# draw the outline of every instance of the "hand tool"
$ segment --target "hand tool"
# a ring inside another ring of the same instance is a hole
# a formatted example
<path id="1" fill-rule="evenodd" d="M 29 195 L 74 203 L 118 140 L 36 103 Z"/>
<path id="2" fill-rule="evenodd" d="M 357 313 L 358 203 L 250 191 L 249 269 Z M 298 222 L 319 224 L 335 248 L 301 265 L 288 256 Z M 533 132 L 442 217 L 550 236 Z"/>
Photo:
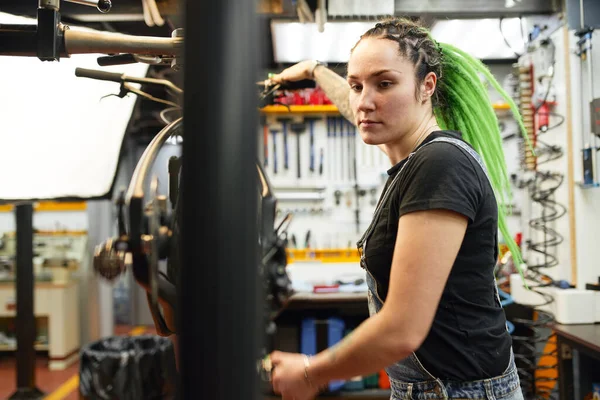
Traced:
<path id="1" fill-rule="evenodd" d="M 271 129 L 272 138 L 273 146 L 273 173 L 276 174 L 277 174 L 277 154 L 276 139 L 276 135 L 278 131 L 275 129 Z"/>
<path id="2" fill-rule="evenodd" d="M 305 116 L 304 121 L 309 123 L 309 135 L 310 133 L 309 140 L 309 149 L 310 153 L 309 168 L 310 172 L 315 172 L 315 160 L 314 137 L 314 122 L 322 119 L 320 118 L 310 117 L 306 117 Z"/>
<path id="3" fill-rule="evenodd" d="M 338 175 L 337 172 L 337 154 L 335 146 L 336 146 L 337 140 L 337 127 L 336 118 L 332 117 L 331 123 L 332 129 L 332 147 L 330 153 L 333 157 L 333 163 L 332 165 L 333 167 L 330 180 L 331 179 L 336 180 Z"/>
<path id="4" fill-rule="evenodd" d="M 332 119 L 331 117 L 327 117 L 327 135 L 328 139 L 327 141 L 328 159 L 327 176 L 330 179 L 332 179 L 333 164 L 332 161 L 333 160 L 332 153 L 332 130 L 331 123 Z"/>
<path id="5" fill-rule="evenodd" d="M 294 234 L 292 234 L 291 237 L 290 241 L 293 248 L 297 248 L 296 238 Z"/>
<path id="6" fill-rule="evenodd" d="M 305 130 L 306 126 L 304 122 L 292 122 L 290 126 L 292 131 L 296 134 L 296 146 L 297 168 L 297 178 L 300 179 L 301 177 L 301 151 L 300 147 L 301 145 L 300 140 L 300 136 Z"/>
<path id="7" fill-rule="evenodd" d="M 266 121 L 266 116 L 261 116 L 261 122 L 263 129 L 263 148 L 264 166 L 268 168 L 268 125 Z"/>
<path id="8" fill-rule="evenodd" d="M 314 172 L 315 170 L 315 164 L 314 143 L 314 133 L 313 128 L 314 120 L 309 120 L 310 140 L 309 144 L 310 146 L 310 155 L 309 168 L 310 172 Z"/>
<path id="9" fill-rule="evenodd" d="M 322 148 L 320 148 L 320 154 L 319 171 L 319 175 L 323 176 L 323 169 L 324 153 L 324 149 Z"/>
<path id="10" fill-rule="evenodd" d="M 305 242 L 305 248 L 310 248 L 310 244 L 311 232 L 312 231 L 308 230 L 306 235 Z"/>
<path id="11" fill-rule="evenodd" d="M 287 141 L 287 122 L 291 120 L 290 118 L 278 118 L 278 121 L 281 123 L 282 127 L 283 135 L 284 157 L 284 169 L 287 170 L 289 169 L 288 146 Z"/>
<path id="12" fill-rule="evenodd" d="M 353 124 L 349 124 L 349 138 L 353 144 L 353 169 L 354 187 L 356 199 L 355 210 L 355 220 L 357 233 L 360 233 L 360 206 L 359 201 L 361 197 L 366 195 L 366 191 L 364 189 L 360 189 L 358 182 L 357 168 L 356 147 L 356 128 Z"/>
<path id="13" fill-rule="evenodd" d="M 346 131 L 347 153 L 347 175 L 348 181 L 351 181 L 353 175 L 356 182 L 356 159 L 354 156 L 354 176 L 352 173 L 352 167 L 353 169 L 352 160 L 351 143 L 354 139 L 354 136 L 351 135 L 353 126 L 352 124 L 345 120 L 342 120 L 346 126 Z"/>
<path id="14" fill-rule="evenodd" d="M 344 131 L 344 122 L 343 118 L 339 117 L 341 118 L 337 118 L 337 122 L 339 125 L 340 134 L 339 137 L 340 138 L 339 143 L 339 147 L 340 161 L 339 165 L 340 169 L 339 178 L 340 180 L 344 180 L 344 171 L 345 159 L 343 151 Z"/>

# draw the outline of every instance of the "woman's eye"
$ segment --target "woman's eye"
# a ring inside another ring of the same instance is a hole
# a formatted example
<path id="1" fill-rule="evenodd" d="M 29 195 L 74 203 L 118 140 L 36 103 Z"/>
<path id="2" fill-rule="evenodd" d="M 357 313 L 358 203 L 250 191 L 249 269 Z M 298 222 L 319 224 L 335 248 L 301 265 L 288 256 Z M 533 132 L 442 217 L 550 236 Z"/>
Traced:
<path id="1" fill-rule="evenodd" d="M 353 91 L 357 91 L 357 92 L 362 90 L 362 86 L 357 84 L 351 84 L 350 86 Z"/>
<path id="2" fill-rule="evenodd" d="M 392 82 L 388 81 L 383 81 L 381 82 L 380 82 L 379 86 L 383 88 L 387 88 L 391 86 L 392 84 Z"/>

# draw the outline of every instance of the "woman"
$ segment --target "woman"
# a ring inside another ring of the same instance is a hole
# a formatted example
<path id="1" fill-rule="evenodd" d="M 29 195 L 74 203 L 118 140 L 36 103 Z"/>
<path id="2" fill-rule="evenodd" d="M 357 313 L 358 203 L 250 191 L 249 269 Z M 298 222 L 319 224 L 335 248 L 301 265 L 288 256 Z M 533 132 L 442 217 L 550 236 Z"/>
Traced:
<path id="1" fill-rule="evenodd" d="M 485 88 L 477 74 L 482 71 L 501 92 L 497 83 L 481 63 L 457 49 L 434 41 L 427 30 L 412 21 L 392 20 L 378 24 L 363 35 L 352 51 L 349 61 L 347 82 L 317 62 L 309 61 L 296 64 L 272 79 L 279 81 L 315 78 L 345 117 L 357 125 L 364 143 L 379 146 L 390 158 L 389 178 L 370 225 L 358 244 L 369 287 L 369 308 L 372 315 L 339 344 L 310 358 L 299 354 L 276 352 L 271 353 L 273 389 L 285 399 L 303 400 L 313 398 L 329 381 L 374 373 L 385 367 L 392 387 L 392 399 L 458 398 L 481 399 L 523 399 L 505 318 L 498 295 L 493 272 L 498 250 L 498 225 L 514 254 L 520 254 L 505 229 L 503 213 L 499 216 L 495 193 L 502 199 L 509 186 L 497 122 Z"/>

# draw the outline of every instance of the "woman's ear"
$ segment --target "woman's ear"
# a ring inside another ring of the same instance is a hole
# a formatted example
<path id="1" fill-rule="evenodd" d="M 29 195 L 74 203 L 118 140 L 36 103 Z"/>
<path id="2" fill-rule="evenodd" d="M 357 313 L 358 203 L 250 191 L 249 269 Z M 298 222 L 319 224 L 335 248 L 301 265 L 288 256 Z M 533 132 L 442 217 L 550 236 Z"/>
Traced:
<path id="1" fill-rule="evenodd" d="M 437 75 L 433 72 L 429 72 L 424 79 L 421 85 L 421 90 L 422 100 L 423 104 L 432 97 L 436 89 L 437 79 Z"/>

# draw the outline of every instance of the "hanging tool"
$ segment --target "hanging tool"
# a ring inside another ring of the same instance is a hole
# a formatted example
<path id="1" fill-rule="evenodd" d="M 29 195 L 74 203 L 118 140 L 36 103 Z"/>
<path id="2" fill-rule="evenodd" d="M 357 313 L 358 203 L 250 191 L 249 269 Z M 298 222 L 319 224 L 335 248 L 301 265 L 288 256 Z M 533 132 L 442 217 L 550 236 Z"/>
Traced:
<path id="1" fill-rule="evenodd" d="M 331 179 L 336 180 L 338 175 L 337 172 L 337 155 L 336 151 L 337 135 L 337 122 L 335 117 L 332 117 L 331 121 L 332 131 L 332 147 L 330 152 L 333 156 L 333 167 L 331 177 Z"/>
<path id="2" fill-rule="evenodd" d="M 315 162 L 314 139 L 314 122 L 319 120 L 322 118 L 309 117 L 305 117 L 304 121 L 309 123 L 309 153 L 310 151 L 309 168 L 310 172 L 315 172 Z"/>
<path id="3" fill-rule="evenodd" d="M 340 172 L 339 176 L 340 180 L 344 180 L 344 175 L 345 175 L 344 171 L 345 169 L 344 167 L 347 162 L 345 158 L 343 150 L 344 136 L 344 119 L 340 117 L 341 118 L 337 118 L 337 121 L 339 125 L 339 133 L 340 131 L 339 139 L 340 137 L 339 143 L 340 165 Z"/>
<path id="4" fill-rule="evenodd" d="M 332 159 L 333 161 L 332 152 L 332 129 L 331 125 L 332 119 L 331 117 L 327 117 L 327 133 L 328 141 L 327 139 L 328 159 L 328 169 L 327 167 L 328 178 L 330 179 L 334 178 L 332 176 L 333 166 Z"/>
<path id="5" fill-rule="evenodd" d="M 352 158 L 351 143 L 353 139 L 352 133 L 352 129 L 354 126 L 344 119 L 343 122 L 346 127 L 347 157 L 347 173 L 348 181 L 351 181 L 352 177 L 354 176 L 356 182 L 356 159 L 354 155 L 354 174 L 351 172 L 353 171 Z"/>
<path id="6" fill-rule="evenodd" d="M 291 247 L 296 248 L 297 248 L 297 244 L 295 235 L 293 234 L 292 233 L 290 241 L 291 243 Z"/>
<path id="7" fill-rule="evenodd" d="M 288 148 L 287 137 L 287 122 L 291 120 L 290 118 L 280 118 L 277 120 L 281 123 L 282 127 L 283 136 L 284 156 L 284 170 L 288 170 L 289 168 Z"/>
<path id="8" fill-rule="evenodd" d="M 366 195 L 366 190 L 360 188 L 358 182 L 357 167 L 356 150 L 356 128 L 353 124 L 348 124 L 348 134 L 349 138 L 353 143 L 353 176 L 354 180 L 355 202 L 355 213 L 356 233 L 359 234 L 360 232 L 360 210 L 359 201 L 361 197 Z"/>
<path id="9" fill-rule="evenodd" d="M 266 116 L 261 116 L 260 120 L 263 128 L 263 150 L 264 166 L 268 168 L 268 125 L 266 120 Z"/>
<path id="10" fill-rule="evenodd" d="M 297 174 L 297 178 L 300 179 L 301 177 L 301 150 L 300 148 L 301 144 L 300 139 L 300 135 L 304 132 L 306 128 L 306 124 L 303 122 L 291 122 L 291 129 L 296 135 L 296 140 Z"/>
<path id="11" fill-rule="evenodd" d="M 310 248 L 311 231 L 309 229 L 306 234 L 305 243 L 305 248 Z"/>
<path id="12" fill-rule="evenodd" d="M 336 207 L 340 205 L 340 201 L 342 194 L 343 193 L 339 190 L 336 190 L 334 193 Z"/>
<path id="13" fill-rule="evenodd" d="M 277 155 L 276 138 L 276 134 L 279 132 L 275 129 L 271 129 L 272 138 L 273 146 L 273 173 L 276 174 L 277 174 Z"/>
<path id="14" fill-rule="evenodd" d="M 324 153 L 324 149 L 322 148 L 320 148 L 320 154 L 319 171 L 319 175 L 323 176 L 323 169 Z"/>

